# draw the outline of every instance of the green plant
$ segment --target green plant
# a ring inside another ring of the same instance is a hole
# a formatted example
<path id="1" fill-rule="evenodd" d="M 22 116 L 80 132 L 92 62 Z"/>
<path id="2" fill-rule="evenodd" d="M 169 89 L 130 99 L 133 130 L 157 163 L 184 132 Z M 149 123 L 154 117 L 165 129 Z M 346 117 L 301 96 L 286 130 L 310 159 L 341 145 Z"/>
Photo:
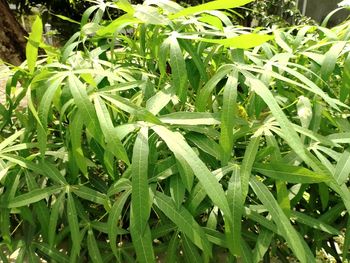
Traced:
<path id="1" fill-rule="evenodd" d="M 42 25 L 37 17 L 27 46 L 27 63 L 14 70 L 6 88 L 6 104 L 1 106 L 0 181 L 0 206 L 1 260 L 8 262 L 4 253 L 18 252 L 17 262 L 37 262 L 39 257 L 58 262 L 153 262 L 157 259 L 168 262 L 231 261 L 255 262 L 277 256 L 286 262 L 293 255 L 301 262 L 314 262 L 316 253 L 322 249 L 338 260 L 346 260 L 350 238 L 348 231 L 350 196 L 348 188 L 350 128 L 348 121 L 349 107 L 349 20 L 332 30 L 311 25 L 260 31 L 231 24 L 229 9 L 247 4 L 250 0 L 232 1 L 223 0 L 185 9 L 170 0 L 147 1 L 142 5 L 133 5 L 121 0 L 116 3 L 100 2 L 86 11 L 82 17 L 81 28 L 61 50 L 52 49 L 41 42 Z M 119 8 L 127 13 L 113 21 L 103 20 L 103 14 L 107 8 Z M 335 249 L 337 236 L 344 238 L 342 251 Z M 38 45 L 43 48 L 47 55 L 38 57 Z M 28 105 L 21 109 L 19 105 L 25 95 Z M 15 88 L 18 83 L 23 87 L 19 91 Z"/>

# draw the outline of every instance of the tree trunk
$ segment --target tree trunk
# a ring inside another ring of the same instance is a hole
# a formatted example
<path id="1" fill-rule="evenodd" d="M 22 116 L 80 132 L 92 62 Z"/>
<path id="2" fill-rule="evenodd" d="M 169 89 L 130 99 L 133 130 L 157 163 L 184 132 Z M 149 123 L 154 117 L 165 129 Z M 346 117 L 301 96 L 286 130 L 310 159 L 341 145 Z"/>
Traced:
<path id="1" fill-rule="evenodd" d="M 8 3 L 4 0 L 0 0 L 0 59 L 8 63 L 15 65 L 19 65 L 26 59 L 25 52 L 26 42 L 25 36 L 27 36 L 27 32 L 23 28 L 18 22 L 15 17 L 13 13 L 10 9 Z"/>

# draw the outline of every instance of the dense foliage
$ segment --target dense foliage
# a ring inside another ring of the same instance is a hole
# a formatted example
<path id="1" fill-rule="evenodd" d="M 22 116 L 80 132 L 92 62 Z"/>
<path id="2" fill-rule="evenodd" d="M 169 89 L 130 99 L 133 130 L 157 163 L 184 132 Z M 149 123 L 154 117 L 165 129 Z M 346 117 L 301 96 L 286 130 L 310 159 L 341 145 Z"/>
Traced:
<path id="1" fill-rule="evenodd" d="M 153 262 L 157 259 L 166 262 L 232 262 L 235 258 L 245 262 L 256 262 L 276 256 L 286 263 L 296 258 L 301 262 L 315 262 L 315 256 L 320 253 L 329 254 L 339 261 L 346 259 L 350 240 L 349 228 L 350 194 L 347 184 L 350 171 L 350 130 L 349 119 L 350 67 L 350 20 L 332 29 L 315 26 L 300 26 L 259 30 L 236 26 L 231 23 L 229 9 L 245 4 L 250 0 L 230 1 L 223 0 L 185 9 L 174 2 L 165 0 L 148 0 L 142 5 L 133 5 L 121 0 L 117 4 L 101 2 L 85 11 L 80 24 L 81 30 L 72 36 L 62 49 L 53 49 L 42 42 L 42 24 L 40 18 L 35 19 L 27 47 L 27 62 L 13 70 L 6 87 L 6 102 L 0 106 L 0 259 L 8 263 L 7 255 L 17 252 L 17 262 L 37 262 L 40 257 L 52 262 Z M 126 14 L 112 21 L 102 19 L 107 9 L 122 9 Z M 47 53 L 38 57 L 38 46 Z"/>

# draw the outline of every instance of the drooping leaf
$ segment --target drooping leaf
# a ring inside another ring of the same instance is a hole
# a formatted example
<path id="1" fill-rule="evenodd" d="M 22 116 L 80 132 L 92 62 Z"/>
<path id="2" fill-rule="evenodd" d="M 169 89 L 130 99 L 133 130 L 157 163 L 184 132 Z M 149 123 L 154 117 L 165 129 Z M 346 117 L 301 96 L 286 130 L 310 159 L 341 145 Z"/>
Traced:
<path id="1" fill-rule="evenodd" d="M 36 18 L 32 26 L 32 30 L 29 36 L 26 48 L 26 55 L 28 67 L 30 74 L 34 73 L 35 67 L 37 60 L 38 54 L 38 50 L 40 43 L 42 39 L 43 29 L 42 21 L 40 17 L 36 15 Z"/>
<path id="2" fill-rule="evenodd" d="M 211 1 L 211 2 L 200 5 L 195 6 L 186 8 L 170 16 L 171 19 L 175 19 L 184 16 L 194 15 L 193 14 L 212 10 L 227 9 L 239 7 L 253 1 L 254 0 L 237 0 L 233 1 L 227 0 L 218 0 L 216 1 Z"/>

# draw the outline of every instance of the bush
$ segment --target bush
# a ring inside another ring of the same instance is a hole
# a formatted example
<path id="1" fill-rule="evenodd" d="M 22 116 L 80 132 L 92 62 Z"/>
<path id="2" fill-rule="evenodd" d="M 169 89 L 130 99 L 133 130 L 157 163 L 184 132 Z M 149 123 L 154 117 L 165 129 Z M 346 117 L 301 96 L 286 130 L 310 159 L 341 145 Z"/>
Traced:
<path id="1" fill-rule="evenodd" d="M 37 262 L 39 258 L 61 262 L 153 262 L 157 259 L 166 262 L 215 262 L 239 260 L 246 262 L 258 262 L 264 258 L 278 257 L 286 262 L 294 257 L 301 262 L 314 262 L 316 254 L 325 253 L 340 261 L 346 259 L 350 240 L 348 231 L 350 204 L 350 194 L 347 186 L 350 169 L 349 82 L 350 75 L 349 20 L 332 29 L 310 26 L 263 30 L 239 27 L 231 24 L 230 13 L 216 10 L 237 7 L 229 1 L 221 1 L 185 9 L 173 1 L 149 1 L 133 7 L 125 1 L 95 5 L 85 12 L 81 22 L 81 31 L 74 34 L 61 50 L 54 49 L 41 42 L 42 25 L 39 17 L 34 23 L 27 47 L 27 63 L 15 69 L 6 86 L 6 103 L 1 105 L 0 182 L 0 207 L 1 259 L 7 263 L 6 254 L 17 252 L 17 262 Z M 101 19 L 109 8 L 121 8 L 126 14 L 112 21 Z M 39 45 L 46 51 L 46 55 L 37 57 Z M 27 104 L 19 106 L 25 97 Z M 244 5 L 247 1 L 234 1 Z"/>

